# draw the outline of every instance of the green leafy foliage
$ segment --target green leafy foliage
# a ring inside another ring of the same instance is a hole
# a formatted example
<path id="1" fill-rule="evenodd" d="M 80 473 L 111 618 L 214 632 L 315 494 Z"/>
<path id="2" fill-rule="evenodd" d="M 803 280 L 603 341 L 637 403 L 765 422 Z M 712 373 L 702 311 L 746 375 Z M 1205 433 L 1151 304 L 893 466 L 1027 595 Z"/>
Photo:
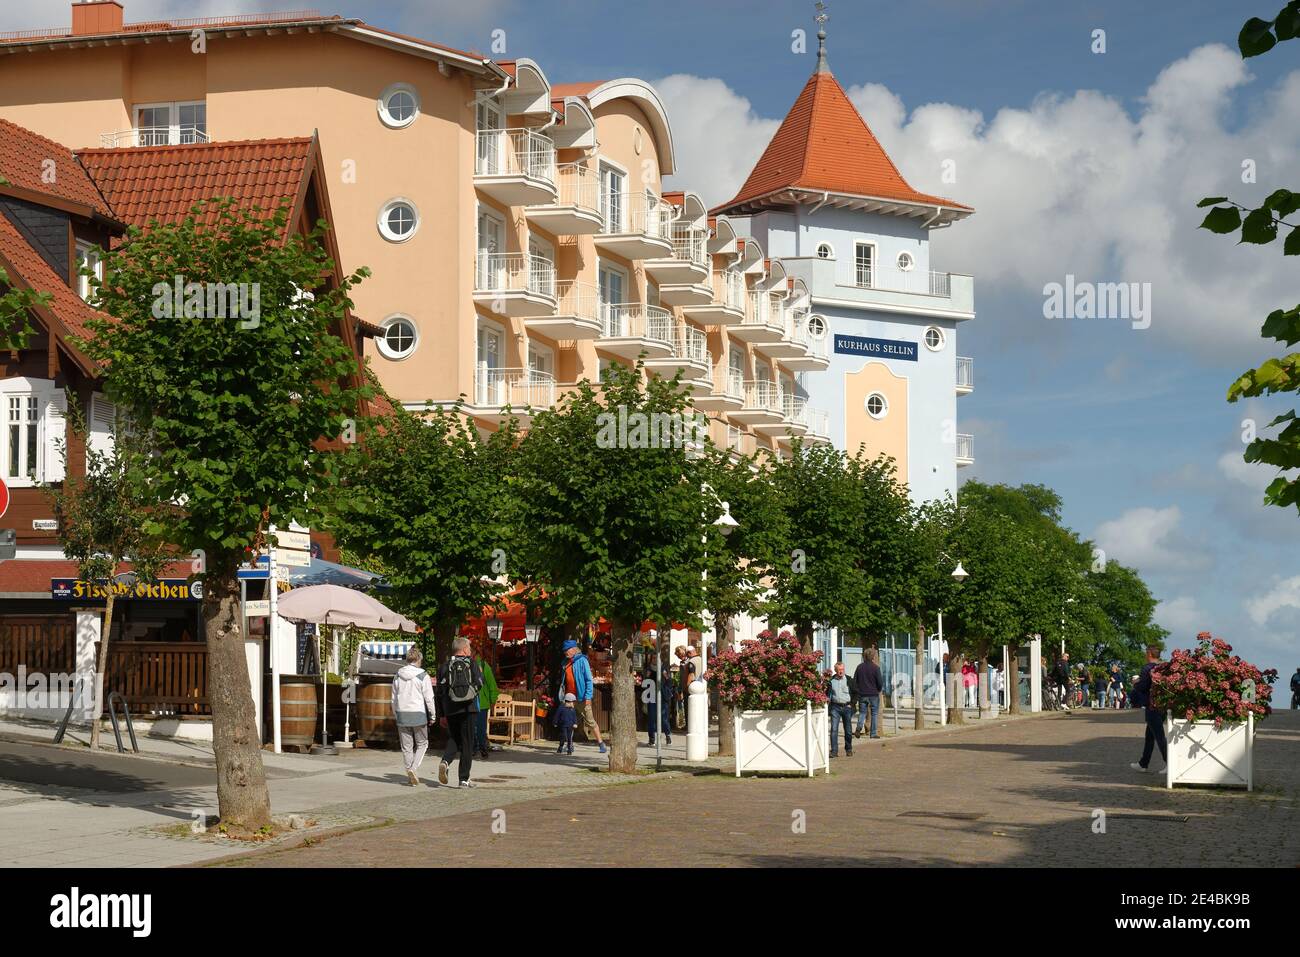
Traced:
<path id="1" fill-rule="evenodd" d="M 32 308 L 48 303 L 52 298 L 49 293 L 20 288 L 11 284 L 11 279 L 4 268 L 0 266 L 0 351 L 20 350 L 26 347 L 34 330 L 29 322 Z"/>

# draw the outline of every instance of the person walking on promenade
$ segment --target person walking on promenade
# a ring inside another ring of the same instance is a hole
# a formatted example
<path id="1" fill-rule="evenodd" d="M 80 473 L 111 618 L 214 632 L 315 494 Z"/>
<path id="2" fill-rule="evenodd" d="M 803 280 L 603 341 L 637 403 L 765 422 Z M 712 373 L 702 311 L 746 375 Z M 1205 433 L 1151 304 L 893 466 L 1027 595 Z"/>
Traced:
<path id="1" fill-rule="evenodd" d="M 1140 772 L 1152 770 L 1158 773 L 1165 771 L 1164 766 L 1152 769 L 1149 767 L 1154 747 L 1158 747 L 1162 761 L 1167 763 L 1167 746 L 1163 723 L 1163 714 L 1152 706 L 1152 671 L 1160 662 L 1160 650 L 1158 646 L 1152 645 L 1146 648 L 1147 663 L 1143 666 L 1130 698 L 1134 707 L 1143 707 L 1146 725 L 1143 753 L 1139 762 L 1129 764 L 1131 768 Z"/>
<path id="2" fill-rule="evenodd" d="M 1119 708 L 1123 679 L 1117 664 L 1112 664 L 1108 677 L 1107 694 L 1107 707 Z"/>
<path id="3" fill-rule="evenodd" d="M 582 721 L 585 734 L 589 742 L 594 736 L 600 753 L 606 753 L 607 749 L 602 740 L 599 728 L 594 716 L 592 701 L 594 694 L 594 681 L 589 661 L 578 649 L 578 641 L 570 639 L 564 642 L 562 649 L 565 659 L 563 663 L 561 682 L 561 692 L 566 695 L 573 694 L 576 702 L 575 707 Z"/>
<path id="4" fill-rule="evenodd" d="M 645 707 L 649 745 L 654 746 L 656 739 L 656 706 L 658 710 L 660 727 L 664 734 L 666 743 L 672 744 L 671 732 L 672 728 L 670 706 L 674 693 L 673 679 L 670 672 L 663 672 L 663 689 L 659 688 L 655 678 L 657 669 L 646 669 L 646 673 L 641 680 L 641 699 Z"/>
<path id="5" fill-rule="evenodd" d="M 564 753 L 566 749 L 569 755 L 573 755 L 573 734 L 578 722 L 578 717 L 575 707 L 575 695 L 571 693 L 566 693 L 561 704 L 556 710 L 552 723 L 560 730 L 561 738 L 556 754 Z"/>
<path id="6" fill-rule="evenodd" d="M 1295 673 L 1290 680 L 1290 688 L 1292 692 L 1291 709 L 1297 709 L 1300 705 L 1300 666 L 1298 666 Z"/>
<path id="7" fill-rule="evenodd" d="M 1063 710 L 1070 712 L 1069 693 L 1070 679 L 1069 656 L 1068 652 L 1063 652 L 1057 662 L 1053 672 L 1053 680 L 1058 690 L 1059 699 Z"/>
<path id="8" fill-rule="evenodd" d="M 478 710 L 475 716 L 475 747 L 478 754 L 484 759 L 490 758 L 490 747 L 488 737 L 488 720 L 493 706 L 501 694 L 490 665 L 479 655 L 475 655 L 475 661 L 483 676 L 483 685 L 479 692 L 478 703 Z M 495 750 L 500 750 L 498 745 Z"/>
<path id="9" fill-rule="evenodd" d="M 851 681 L 845 673 L 844 665 L 841 660 L 835 664 L 833 673 L 828 679 L 828 705 L 830 717 L 831 757 L 838 757 L 838 732 L 840 723 L 843 722 L 846 756 L 852 756 L 852 732 L 853 716 L 851 708 Z"/>
<path id="10" fill-rule="evenodd" d="M 855 736 L 860 738 L 870 710 L 869 738 L 878 739 L 878 718 L 880 706 L 880 697 L 883 686 L 883 677 L 877 662 L 878 652 L 873 648 L 868 650 L 866 657 L 855 669 L 853 681 L 858 696 L 859 710 Z"/>
<path id="11" fill-rule="evenodd" d="M 474 752 L 474 732 L 479 693 L 483 685 L 483 676 L 472 656 L 471 644 L 468 638 L 458 637 L 453 640 L 451 655 L 438 671 L 437 694 L 438 712 L 449 733 L 448 749 L 439 765 L 439 782 L 445 786 L 448 782 L 449 760 L 448 755 L 454 742 L 458 757 L 458 779 L 460 787 L 476 787 L 470 778 Z"/>
<path id="12" fill-rule="evenodd" d="M 407 779 L 410 786 L 419 786 L 417 773 L 428 748 L 428 725 L 434 721 L 437 713 L 432 680 L 422 666 L 422 652 L 413 644 L 405 656 L 406 662 L 394 676 L 391 691 L 392 708 L 395 716 Z"/>
<path id="13" fill-rule="evenodd" d="M 961 671 L 964 694 L 964 708 L 974 708 L 978 707 L 977 695 L 978 673 L 974 664 L 968 660 L 963 663 Z"/>

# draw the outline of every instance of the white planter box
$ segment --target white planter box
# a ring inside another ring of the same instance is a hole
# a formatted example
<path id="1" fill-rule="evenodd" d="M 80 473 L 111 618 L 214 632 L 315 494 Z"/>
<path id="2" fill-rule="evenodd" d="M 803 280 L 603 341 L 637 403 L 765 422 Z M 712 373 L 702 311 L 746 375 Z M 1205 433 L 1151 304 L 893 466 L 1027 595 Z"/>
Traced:
<path id="1" fill-rule="evenodd" d="M 819 767 L 829 773 L 829 736 L 828 713 L 826 706 L 813 707 L 807 702 L 803 711 L 786 711 L 768 710 L 736 712 L 734 718 L 736 762 L 736 776 L 740 777 L 743 772 L 777 771 L 799 771 L 811 777 Z"/>
<path id="2" fill-rule="evenodd" d="M 1196 784 L 1253 789 L 1253 714 L 1249 714 L 1245 723 L 1225 724 L 1217 731 L 1213 721 L 1198 721 L 1176 720 L 1167 714 L 1165 727 L 1167 743 L 1166 787 L 1171 788 L 1177 784 Z"/>

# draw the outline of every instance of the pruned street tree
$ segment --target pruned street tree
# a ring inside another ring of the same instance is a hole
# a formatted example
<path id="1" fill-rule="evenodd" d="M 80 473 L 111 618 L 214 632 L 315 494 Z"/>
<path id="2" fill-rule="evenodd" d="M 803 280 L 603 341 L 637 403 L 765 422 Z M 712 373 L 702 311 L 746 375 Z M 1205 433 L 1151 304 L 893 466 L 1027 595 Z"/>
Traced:
<path id="1" fill-rule="evenodd" d="M 144 530 L 193 558 L 201 574 L 220 819 L 230 832 L 249 832 L 271 826 L 270 808 L 244 646 L 236 572 L 251 551 L 264 548 L 269 526 L 311 521 L 326 490 L 337 481 L 338 454 L 330 446 L 360 423 L 369 391 L 343 333 L 352 289 L 369 271 L 342 274 L 328 251 L 323 221 L 304 237 L 288 229 L 288 203 L 272 211 L 239 207 L 231 200 L 196 205 L 187 219 L 175 224 L 152 224 L 147 233 L 133 227 L 118 247 L 106 252 L 93 304 L 107 316 L 93 321 L 81 348 L 105 367 L 104 392 L 127 413 L 148 452 L 126 455 L 125 471 L 158 508 Z M 231 310 L 229 297 L 213 297 L 215 291 L 235 290 L 243 307 Z"/>

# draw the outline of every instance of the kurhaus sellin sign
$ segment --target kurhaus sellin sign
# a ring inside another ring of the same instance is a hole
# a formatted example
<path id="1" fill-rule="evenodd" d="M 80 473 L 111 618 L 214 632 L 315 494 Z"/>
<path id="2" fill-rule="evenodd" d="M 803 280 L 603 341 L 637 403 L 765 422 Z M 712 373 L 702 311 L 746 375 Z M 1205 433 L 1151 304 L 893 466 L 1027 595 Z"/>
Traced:
<path id="1" fill-rule="evenodd" d="M 198 581 L 190 582 L 183 579 L 162 579 L 155 582 L 114 583 L 112 587 L 116 599 L 139 599 L 197 601 L 202 599 L 202 583 Z M 51 597 L 55 599 L 78 599 L 101 600 L 106 599 L 109 583 L 103 580 L 92 582 L 74 579 L 51 579 Z"/>
<path id="2" fill-rule="evenodd" d="M 834 338 L 834 351 L 839 354 L 860 355 L 911 361 L 918 361 L 918 344 L 914 342 L 843 335 L 837 334 Z"/>

